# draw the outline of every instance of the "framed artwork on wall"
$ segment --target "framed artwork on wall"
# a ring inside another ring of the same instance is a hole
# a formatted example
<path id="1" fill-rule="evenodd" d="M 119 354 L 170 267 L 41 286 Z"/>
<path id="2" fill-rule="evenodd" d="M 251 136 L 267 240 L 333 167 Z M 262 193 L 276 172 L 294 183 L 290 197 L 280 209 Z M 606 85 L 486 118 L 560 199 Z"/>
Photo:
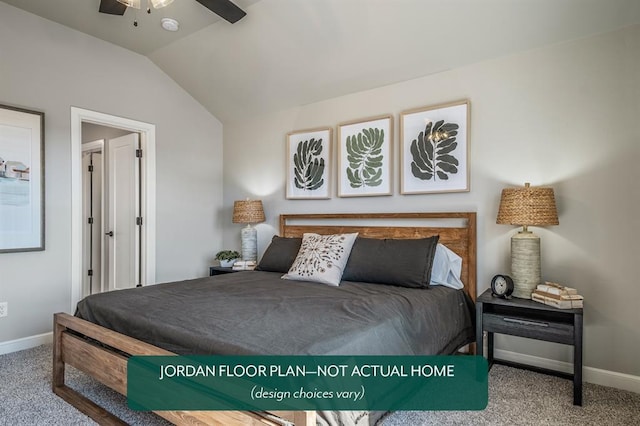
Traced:
<path id="1" fill-rule="evenodd" d="M 401 194 L 418 194 L 452 192 L 466 192 L 470 190 L 469 164 L 469 101 L 465 100 L 452 103 L 409 110 L 400 114 L 400 162 Z"/>
<path id="2" fill-rule="evenodd" d="M 288 133 L 286 138 L 287 150 L 287 166 L 286 199 L 330 199 L 330 179 L 332 128 L 320 128 L 309 130 L 295 131 Z"/>
<path id="3" fill-rule="evenodd" d="M 0 105 L 0 252 L 44 251 L 44 113 L 10 106 Z"/>
<path id="4" fill-rule="evenodd" d="M 344 197 L 392 195 L 392 162 L 393 118 L 390 114 L 339 124 L 338 129 L 339 152 L 338 159 L 338 197 Z"/>

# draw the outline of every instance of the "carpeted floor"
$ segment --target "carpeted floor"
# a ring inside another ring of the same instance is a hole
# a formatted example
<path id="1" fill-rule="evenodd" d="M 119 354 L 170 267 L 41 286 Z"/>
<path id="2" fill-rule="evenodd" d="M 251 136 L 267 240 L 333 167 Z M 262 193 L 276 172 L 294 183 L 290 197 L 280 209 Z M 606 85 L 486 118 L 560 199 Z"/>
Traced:
<path id="1" fill-rule="evenodd" d="M 382 426 L 455 425 L 606 425 L 640 425 L 640 394 L 633 393 L 587 383 L 584 387 L 584 407 L 572 406 L 572 385 L 570 381 L 517 369 L 497 365 L 492 368 L 489 378 L 489 404 L 486 410 L 475 412 L 395 412 L 384 418 Z M 51 390 L 51 345 L 44 345 L 33 349 L 0 356 L 0 425 L 14 426 L 51 425 L 94 425 L 94 422 L 53 394 Z M 168 424 L 154 414 L 134 412 L 127 409 L 125 398 L 73 369 L 67 369 L 67 383 L 131 424 L 144 426 L 163 425 Z"/>

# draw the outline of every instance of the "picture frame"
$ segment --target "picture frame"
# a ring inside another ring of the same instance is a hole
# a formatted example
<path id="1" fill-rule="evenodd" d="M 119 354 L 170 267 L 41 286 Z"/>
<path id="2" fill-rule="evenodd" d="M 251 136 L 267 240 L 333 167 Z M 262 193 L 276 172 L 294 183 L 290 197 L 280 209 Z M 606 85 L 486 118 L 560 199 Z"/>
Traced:
<path id="1" fill-rule="evenodd" d="M 44 194 L 44 113 L 6 105 L 0 105 L 0 253 L 35 251 L 45 250 Z"/>
<path id="2" fill-rule="evenodd" d="M 393 188 L 392 184 L 393 154 L 393 116 L 389 114 L 346 122 L 338 125 L 338 139 L 339 143 L 338 162 L 338 197 L 379 196 L 391 195 Z"/>
<path id="3" fill-rule="evenodd" d="M 331 181 L 332 137 L 333 129 L 329 127 L 322 127 L 313 129 L 294 131 L 288 133 L 286 137 L 287 157 L 286 199 L 329 199 L 331 192 Z"/>
<path id="4" fill-rule="evenodd" d="M 470 105 L 469 99 L 455 102 L 408 110 L 400 113 L 400 164 L 401 194 L 420 194 L 458 192 L 470 192 L 469 155 L 469 139 Z"/>

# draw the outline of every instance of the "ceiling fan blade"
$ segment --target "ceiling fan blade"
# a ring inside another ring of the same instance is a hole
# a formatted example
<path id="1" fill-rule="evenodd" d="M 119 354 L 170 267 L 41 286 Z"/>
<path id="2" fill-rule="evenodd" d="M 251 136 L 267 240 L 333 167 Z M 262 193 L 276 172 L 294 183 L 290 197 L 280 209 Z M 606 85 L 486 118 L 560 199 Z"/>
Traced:
<path id="1" fill-rule="evenodd" d="M 117 15 L 124 15 L 127 8 L 124 4 L 120 3 L 116 0 L 101 0 L 100 3 L 99 12 L 108 14 Z"/>
<path id="2" fill-rule="evenodd" d="M 246 15 L 246 13 L 232 2 L 229 0 L 197 0 L 198 2 L 226 20 L 231 23 L 235 23 Z"/>

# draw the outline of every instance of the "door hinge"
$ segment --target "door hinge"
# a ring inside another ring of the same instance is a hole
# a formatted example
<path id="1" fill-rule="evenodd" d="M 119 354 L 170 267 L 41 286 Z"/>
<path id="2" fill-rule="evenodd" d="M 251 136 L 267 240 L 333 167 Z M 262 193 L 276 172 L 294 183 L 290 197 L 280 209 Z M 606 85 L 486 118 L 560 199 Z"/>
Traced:
<path id="1" fill-rule="evenodd" d="M 92 224 L 94 223 L 94 219 L 93 217 L 89 217 L 88 220 L 88 224 Z"/>
<path id="2" fill-rule="evenodd" d="M 88 271 L 88 276 L 93 276 L 93 271 L 94 270 L 90 269 Z"/>
<path id="3" fill-rule="evenodd" d="M 94 167 L 93 165 L 89 165 L 88 168 L 88 172 L 92 173 L 94 171 Z"/>
<path id="4" fill-rule="evenodd" d="M 142 149 L 136 149 L 136 157 L 138 158 L 142 158 Z"/>
<path id="5" fill-rule="evenodd" d="M 143 220 L 142 217 L 137 217 L 136 220 L 136 225 L 141 226 L 143 224 Z"/>

